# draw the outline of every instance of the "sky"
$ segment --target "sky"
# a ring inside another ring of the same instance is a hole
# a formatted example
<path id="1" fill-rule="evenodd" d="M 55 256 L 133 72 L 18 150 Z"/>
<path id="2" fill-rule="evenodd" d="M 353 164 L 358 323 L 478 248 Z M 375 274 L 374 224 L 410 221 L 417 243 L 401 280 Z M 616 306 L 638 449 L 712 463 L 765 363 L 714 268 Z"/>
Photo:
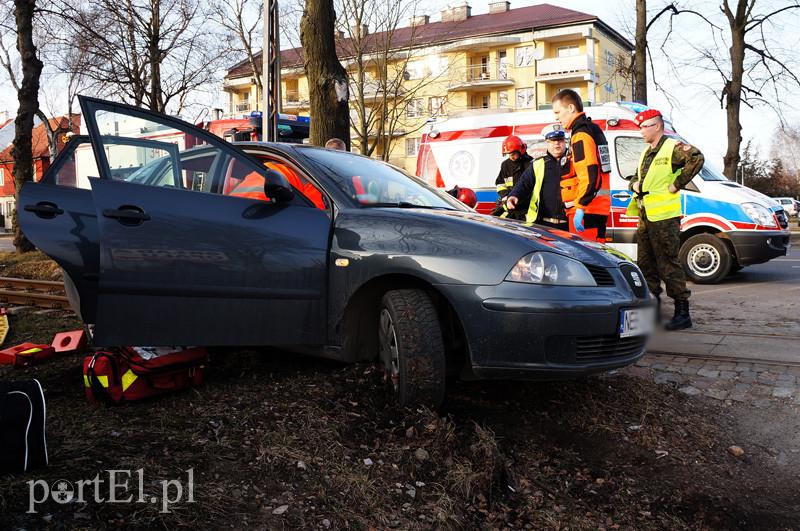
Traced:
<path id="1" fill-rule="evenodd" d="M 674 20 L 671 39 L 666 49 L 666 55 L 658 49 L 669 28 L 669 20 L 665 17 L 655 24 L 649 36 L 653 51 L 655 78 L 665 91 L 657 91 L 649 72 L 649 105 L 660 110 L 671 120 L 677 131 L 689 141 L 699 147 L 710 161 L 720 168 L 727 145 L 726 116 L 714 92 L 719 90 L 722 84 L 720 75 L 684 64 L 695 62 L 699 56 L 699 49 L 712 47 L 716 38 L 706 23 L 691 15 L 681 15 Z M 632 41 L 635 16 L 634 0 L 564 0 L 549 3 L 595 15 Z M 762 155 L 768 155 L 780 124 L 779 116 L 767 106 L 750 109 L 742 105 L 742 135 L 745 142 L 752 138 L 759 147 Z M 779 22 L 785 26 L 767 26 L 767 38 L 772 40 L 777 54 L 797 61 L 795 70 L 800 76 L 800 33 L 795 30 L 795 24 L 800 23 L 800 9 L 796 15 L 781 16 Z M 800 126 L 800 87 L 788 85 L 781 91 L 783 120 L 790 125 Z M 717 0 L 685 0 L 676 2 L 709 15 L 714 21 L 724 25 Z M 0 84 L 0 111 L 16 109 L 16 95 L 7 84 Z M 421 4 L 433 20 L 438 20 L 440 10 L 453 3 L 443 0 L 427 0 Z M 470 0 L 473 15 L 487 13 L 489 0 Z M 788 2 L 776 0 L 761 0 L 758 5 L 760 9 L 770 9 Z M 541 3 L 536 0 L 511 0 L 511 9 Z M 650 12 L 657 12 L 666 2 L 662 0 L 649 0 Z M 714 56 L 724 68 L 726 49 L 724 44 Z M 221 96 L 209 98 L 219 103 L 224 100 Z M 677 65 L 677 71 L 670 68 L 670 61 Z"/>

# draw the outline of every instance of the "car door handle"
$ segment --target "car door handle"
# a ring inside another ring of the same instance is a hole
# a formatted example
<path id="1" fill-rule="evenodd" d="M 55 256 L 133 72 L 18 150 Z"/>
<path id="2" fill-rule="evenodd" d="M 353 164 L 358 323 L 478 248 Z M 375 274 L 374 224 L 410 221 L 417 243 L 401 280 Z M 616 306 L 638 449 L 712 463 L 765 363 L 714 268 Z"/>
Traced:
<path id="1" fill-rule="evenodd" d="M 55 203 L 47 202 L 40 202 L 35 205 L 25 205 L 24 210 L 33 213 L 39 217 L 47 219 L 51 219 L 64 213 L 64 210 L 58 207 Z"/>
<path id="2" fill-rule="evenodd" d="M 626 200 L 631 198 L 633 196 L 628 192 L 618 192 L 620 193 L 613 194 L 612 197 L 617 199 Z"/>
<path id="3" fill-rule="evenodd" d="M 132 225 L 140 224 L 151 219 L 150 215 L 145 212 L 141 208 L 133 206 L 123 206 L 118 209 L 104 209 L 102 213 L 104 217 L 118 220 L 121 224 Z"/>

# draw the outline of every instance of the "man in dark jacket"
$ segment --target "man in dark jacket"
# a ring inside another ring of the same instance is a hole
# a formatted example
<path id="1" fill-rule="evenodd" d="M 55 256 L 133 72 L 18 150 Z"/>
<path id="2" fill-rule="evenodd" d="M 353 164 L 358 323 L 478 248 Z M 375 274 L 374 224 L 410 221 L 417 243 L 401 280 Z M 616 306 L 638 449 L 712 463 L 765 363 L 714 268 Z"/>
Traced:
<path id="1" fill-rule="evenodd" d="M 547 145 L 547 153 L 533 162 L 525 171 L 519 181 L 511 191 L 507 201 L 507 206 L 510 212 L 525 214 L 525 221 L 568 231 L 568 224 L 562 197 L 562 181 L 572 176 L 571 166 L 566 155 L 566 140 L 564 130 L 557 124 L 546 128 L 543 132 Z M 523 210 L 523 205 L 528 205 L 527 210 Z"/>
<path id="2" fill-rule="evenodd" d="M 518 205 L 517 212 L 511 212 L 507 209 L 506 201 L 510 191 L 516 185 L 523 173 L 532 162 L 532 158 L 526 152 L 526 146 L 519 137 L 512 135 L 504 140 L 502 147 L 503 155 L 508 155 L 507 159 L 503 161 L 496 182 L 496 188 L 498 196 L 496 206 L 492 212 L 492 215 L 511 219 L 524 220 L 527 205 Z"/>

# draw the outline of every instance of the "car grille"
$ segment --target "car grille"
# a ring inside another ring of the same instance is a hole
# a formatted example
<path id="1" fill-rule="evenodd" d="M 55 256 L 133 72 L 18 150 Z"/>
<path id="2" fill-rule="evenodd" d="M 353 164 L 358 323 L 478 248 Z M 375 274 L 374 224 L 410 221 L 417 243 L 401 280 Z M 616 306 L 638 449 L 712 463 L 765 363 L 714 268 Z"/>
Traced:
<path id="1" fill-rule="evenodd" d="M 620 270 L 626 281 L 634 293 L 639 298 L 647 298 L 648 290 L 643 274 L 637 267 L 631 264 L 621 264 Z"/>
<path id="2" fill-rule="evenodd" d="M 784 229 L 788 228 L 789 222 L 789 220 L 785 210 L 780 210 L 775 213 L 781 228 Z"/>
<path id="3" fill-rule="evenodd" d="M 632 356 L 639 353 L 644 349 L 646 337 L 642 336 L 637 336 L 622 338 L 615 336 L 596 336 L 592 337 L 576 337 L 576 360 L 581 361 L 590 360 L 598 358 L 619 357 L 623 357 Z"/>
<path id="4" fill-rule="evenodd" d="M 585 265 L 594 279 L 597 285 L 603 287 L 614 286 L 615 284 L 612 276 L 608 270 L 602 267 L 589 265 Z"/>

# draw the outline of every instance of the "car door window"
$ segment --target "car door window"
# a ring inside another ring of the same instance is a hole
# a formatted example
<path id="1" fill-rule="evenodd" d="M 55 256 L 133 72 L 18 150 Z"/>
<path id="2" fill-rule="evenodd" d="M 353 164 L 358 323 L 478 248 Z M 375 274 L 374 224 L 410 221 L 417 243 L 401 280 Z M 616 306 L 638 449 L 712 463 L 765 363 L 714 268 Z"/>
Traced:
<path id="1" fill-rule="evenodd" d="M 81 103 L 90 119 L 86 121 L 91 133 L 102 178 L 156 187 L 166 187 L 210 193 L 218 192 L 224 188 L 218 184 L 231 179 L 231 186 L 251 173 L 261 178 L 261 188 L 266 171 L 264 167 L 218 138 L 189 124 L 165 117 L 161 117 L 133 107 L 82 97 Z"/>
<path id="2" fill-rule="evenodd" d="M 636 174 L 640 157 L 646 146 L 644 140 L 640 137 L 632 137 L 622 136 L 615 139 L 615 150 L 617 166 L 621 177 L 626 180 L 630 180 L 630 178 Z"/>

